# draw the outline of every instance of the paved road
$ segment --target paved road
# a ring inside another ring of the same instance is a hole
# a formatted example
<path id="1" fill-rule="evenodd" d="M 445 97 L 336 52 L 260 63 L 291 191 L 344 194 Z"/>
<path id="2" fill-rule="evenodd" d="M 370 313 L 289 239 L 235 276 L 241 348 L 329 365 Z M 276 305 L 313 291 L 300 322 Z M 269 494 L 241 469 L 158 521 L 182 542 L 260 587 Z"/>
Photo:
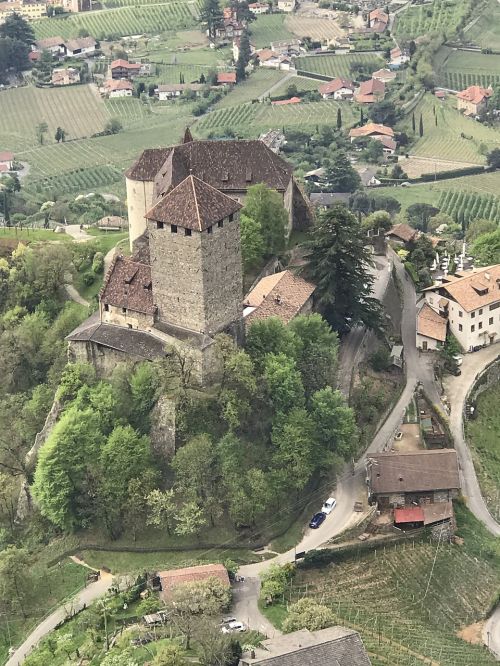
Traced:
<path id="1" fill-rule="evenodd" d="M 461 474 L 462 492 L 466 499 L 468 507 L 493 535 L 500 536 L 500 526 L 493 518 L 489 512 L 482 496 L 470 452 L 465 440 L 463 429 L 463 408 L 466 397 L 478 374 L 493 361 L 500 356 L 500 345 L 496 344 L 485 348 L 477 352 L 465 355 L 461 368 L 462 374 L 457 377 L 451 376 L 445 380 L 445 391 L 449 397 L 450 409 L 450 427 L 454 440 L 459 459 Z"/>
<path id="2" fill-rule="evenodd" d="M 75 611 L 89 605 L 94 601 L 104 595 L 111 585 L 113 580 L 112 575 L 101 571 L 101 578 L 96 582 L 90 584 L 75 597 L 71 602 L 60 607 L 39 624 L 35 629 L 7 662 L 5 666 L 19 666 L 41 639 L 54 629 L 67 615 L 67 610 L 69 606 Z"/>
<path id="3" fill-rule="evenodd" d="M 500 604 L 485 624 L 483 631 L 483 642 L 490 650 L 499 662 L 500 660 Z"/>

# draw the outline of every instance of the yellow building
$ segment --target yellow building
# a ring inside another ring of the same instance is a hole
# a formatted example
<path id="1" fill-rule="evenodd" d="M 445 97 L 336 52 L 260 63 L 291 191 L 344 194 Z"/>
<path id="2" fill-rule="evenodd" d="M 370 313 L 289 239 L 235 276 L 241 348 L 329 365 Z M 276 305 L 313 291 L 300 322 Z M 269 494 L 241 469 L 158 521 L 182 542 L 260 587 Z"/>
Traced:
<path id="1" fill-rule="evenodd" d="M 33 21 L 45 17 L 47 14 L 47 4 L 44 2 L 29 2 L 20 1 L 16 2 L 0 2 L 0 24 L 5 22 L 6 18 L 16 13 L 20 15 L 28 21 Z"/>

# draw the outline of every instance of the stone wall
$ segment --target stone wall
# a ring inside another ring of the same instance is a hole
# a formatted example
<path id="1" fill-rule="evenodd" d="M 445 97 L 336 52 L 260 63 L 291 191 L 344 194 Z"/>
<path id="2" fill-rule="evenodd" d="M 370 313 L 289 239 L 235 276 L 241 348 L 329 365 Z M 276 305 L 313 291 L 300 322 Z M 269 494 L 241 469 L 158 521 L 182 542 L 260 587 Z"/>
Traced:
<path id="1" fill-rule="evenodd" d="M 143 357 L 131 355 L 127 353 L 107 347 L 91 341 L 71 341 L 69 346 L 68 357 L 69 362 L 74 362 L 91 363 L 94 367 L 99 378 L 101 378 L 109 376 L 115 368 L 117 364 L 122 363 L 130 362 L 134 364 L 146 361 Z"/>
<path id="2" fill-rule="evenodd" d="M 108 310 L 105 309 L 102 303 L 100 305 L 102 323 L 111 324 L 130 328 L 138 330 L 150 331 L 154 321 L 153 316 L 127 309 L 123 313 L 123 309 L 108 304 Z"/>
<path id="3" fill-rule="evenodd" d="M 153 181 L 136 181 L 126 178 L 126 187 L 129 225 L 129 238 L 131 251 L 133 248 L 133 244 L 134 240 L 143 234 L 146 229 L 146 221 L 144 216 L 151 208 L 153 203 L 154 185 Z"/>
<path id="4" fill-rule="evenodd" d="M 172 458 L 175 453 L 176 447 L 176 401 L 164 395 L 161 395 L 151 414 L 151 424 L 150 437 L 153 449 L 159 456 L 168 459 Z"/>

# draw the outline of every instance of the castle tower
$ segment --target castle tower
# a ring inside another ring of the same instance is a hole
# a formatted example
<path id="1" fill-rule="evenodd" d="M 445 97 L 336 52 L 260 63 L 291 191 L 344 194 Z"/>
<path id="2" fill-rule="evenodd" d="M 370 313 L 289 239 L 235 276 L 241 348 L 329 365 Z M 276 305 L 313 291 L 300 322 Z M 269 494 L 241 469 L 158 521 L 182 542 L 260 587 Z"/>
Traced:
<path id="1" fill-rule="evenodd" d="M 239 213 L 240 203 L 194 176 L 190 175 L 161 199 L 146 215 L 149 236 L 153 301 L 156 308 L 156 319 L 165 324 L 200 333 L 212 335 L 240 322 L 242 315 L 242 274 L 240 240 Z"/>

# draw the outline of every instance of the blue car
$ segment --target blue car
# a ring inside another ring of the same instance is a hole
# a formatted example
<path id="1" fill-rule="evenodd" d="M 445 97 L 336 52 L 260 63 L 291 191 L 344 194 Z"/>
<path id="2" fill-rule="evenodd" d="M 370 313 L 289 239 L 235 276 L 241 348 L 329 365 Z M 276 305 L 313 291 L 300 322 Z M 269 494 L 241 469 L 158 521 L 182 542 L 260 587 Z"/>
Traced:
<path id="1" fill-rule="evenodd" d="M 314 529 L 319 528 L 326 518 L 326 514 L 323 512 L 319 512 L 315 514 L 314 515 L 309 523 L 309 527 Z"/>

